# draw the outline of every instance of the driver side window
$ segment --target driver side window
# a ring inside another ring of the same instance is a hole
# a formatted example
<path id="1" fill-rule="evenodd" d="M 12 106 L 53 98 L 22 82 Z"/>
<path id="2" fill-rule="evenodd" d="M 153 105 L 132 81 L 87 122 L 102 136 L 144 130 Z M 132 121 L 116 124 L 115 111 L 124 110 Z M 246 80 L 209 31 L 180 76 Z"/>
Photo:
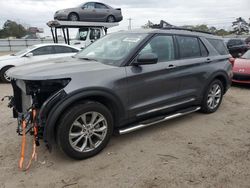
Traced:
<path id="1" fill-rule="evenodd" d="M 95 7 L 94 3 L 86 3 L 83 7 L 86 9 L 94 9 Z"/>
<path id="2" fill-rule="evenodd" d="M 158 62 L 164 62 L 169 61 L 175 59 L 174 46 L 173 37 L 171 36 L 165 36 L 161 35 L 163 36 L 157 36 L 152 39 L 151 40 L 141 51 L 139 54 L 150 53 L 154 53 L 156 54 L 158 58 Z"/>
<path id="3" fill-rule="evenodd" d="M 55 52 L 53 46 L 43 46 L 45 47 L 41 47 L 36 49 L 32 51 L 33 55 L 34 56 L 45 55 L 54 54 Z"/>

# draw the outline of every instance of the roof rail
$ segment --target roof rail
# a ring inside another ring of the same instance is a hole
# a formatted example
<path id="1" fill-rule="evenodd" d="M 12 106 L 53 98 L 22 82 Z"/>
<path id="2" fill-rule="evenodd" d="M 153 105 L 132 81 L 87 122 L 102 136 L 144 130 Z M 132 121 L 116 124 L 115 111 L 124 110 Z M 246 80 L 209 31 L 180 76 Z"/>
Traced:
<path id="1" fill-rule="evenodd" d="M 182 30 L 194 32 L 197 32 L 209 34 L 213 34 L 214 33 L 199 30 L 186 28 L 182 27 L 178 27 L 170 24 L 167 22 L 163 20 L 162 21 L 161 19 L 160 24 L 152 24 L 151 23 L 150 28 L 157 29 L 161 29 L 172 30 L 170 29 L 177 30 Z"/>
<path id="2" fill-rule="evenodd" d="M 173 29 L 174 30 L 182 30 L 194 32 L 198 32 L 208 34 L 213 34 L 213 33 L 205 31 L 198 30 L 194 29 L 185 28 L 181 27 L 164 27 L 162 28 L 158 28 L 160 29 L 169 30 Z"/>

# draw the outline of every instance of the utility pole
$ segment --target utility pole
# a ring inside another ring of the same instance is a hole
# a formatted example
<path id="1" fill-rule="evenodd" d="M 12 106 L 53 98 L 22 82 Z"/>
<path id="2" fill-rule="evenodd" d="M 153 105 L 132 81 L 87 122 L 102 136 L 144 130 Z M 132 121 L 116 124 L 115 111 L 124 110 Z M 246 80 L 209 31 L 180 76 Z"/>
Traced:
<path id="1" fill-rule="evenodd" d="M 132 20 L 131 18 L 127 19 L 129 20 L 129 23 L 128 30 L 131 30 L 132 28 L 132 22 L 131 24 Z"/>

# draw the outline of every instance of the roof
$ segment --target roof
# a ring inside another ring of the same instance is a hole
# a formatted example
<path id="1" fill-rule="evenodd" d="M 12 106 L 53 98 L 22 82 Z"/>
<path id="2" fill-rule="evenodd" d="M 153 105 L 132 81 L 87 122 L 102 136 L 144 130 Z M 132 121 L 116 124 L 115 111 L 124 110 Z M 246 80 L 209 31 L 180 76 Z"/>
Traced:
<path id="1" fill-rule="evenodd" d="M 48 26 L 54 28 L 71 28 L 88 27 L 100 27 L 109 28 L 114 27 L 119 25 L 119 23 L 115 22 L 111 23 L 107 22 L 91 22 L 75 21 L 66 21 L 52 20 L 47 23 Z"/>
<path id="2" fill-rule="evenodd" d="M 52 46 L 65 46 L 74 48 L 79 50 L 80 49 L 74 46 L 71 46 L 67 44 L 61 43 L 43 43 L 41 44 L 36 44 L 32 46 L 36 47 L 40 47 L 49 46 L 47 45 Z"/>

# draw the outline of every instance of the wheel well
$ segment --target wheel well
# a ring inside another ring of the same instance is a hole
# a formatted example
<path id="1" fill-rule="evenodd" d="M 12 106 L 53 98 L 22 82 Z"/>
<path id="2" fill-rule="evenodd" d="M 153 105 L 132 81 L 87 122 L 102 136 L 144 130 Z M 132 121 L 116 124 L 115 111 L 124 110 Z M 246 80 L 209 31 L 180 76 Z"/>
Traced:
<path id="1" fill-rule="evenodd" d="M 217 79 L 221 81 L 224 88 L 224 94 L 226 92 L 227 84 L 226 78 L 224 76 L 220 75 L 217 76 L 213 79 Z"/>
<path id="2" fill-rule="evenodd" d="M 6 68 L 11 68 L 16 66 L 13 65 L 9 65 L 2 67 L 2 69 L 0 71 L 1 71 Z"/>
<path id="3" fill-rule="evenodd" d="M 79 20 L 79 14 L 75 12 L 71 12 L 68 14 L 68 18 L 71 14 L 76 14 L 78 17 Z"/>
<path id="4" fill-rule="evenodd" d="M 116 22 L 116 19 L 114 15 L 111 14 L 107 16 L 107 20 L 111 15 L 113 17 Z"/>
<path id="5" fill-rule="evenodd" d="M 54 138 L 56 142 L 57 128 L 58 122 L 59 122 L 62 116 L 66 111 L 68 109 L 75 105 L 85 101 L 90 101 L 97 102 L 102 104 L 109 109 L 114 119 L 114 125 L 116 125 L 118 121 L 119 114 L 119 110 L 115 102 L 110 99 L 106 97 L 100 96 L 89 96 L 91 97 L 87 97 L 81 98 L 75 101 L 69 105 L 61 112 L 59 117 L 56 120 L 54 128 Z"/>

